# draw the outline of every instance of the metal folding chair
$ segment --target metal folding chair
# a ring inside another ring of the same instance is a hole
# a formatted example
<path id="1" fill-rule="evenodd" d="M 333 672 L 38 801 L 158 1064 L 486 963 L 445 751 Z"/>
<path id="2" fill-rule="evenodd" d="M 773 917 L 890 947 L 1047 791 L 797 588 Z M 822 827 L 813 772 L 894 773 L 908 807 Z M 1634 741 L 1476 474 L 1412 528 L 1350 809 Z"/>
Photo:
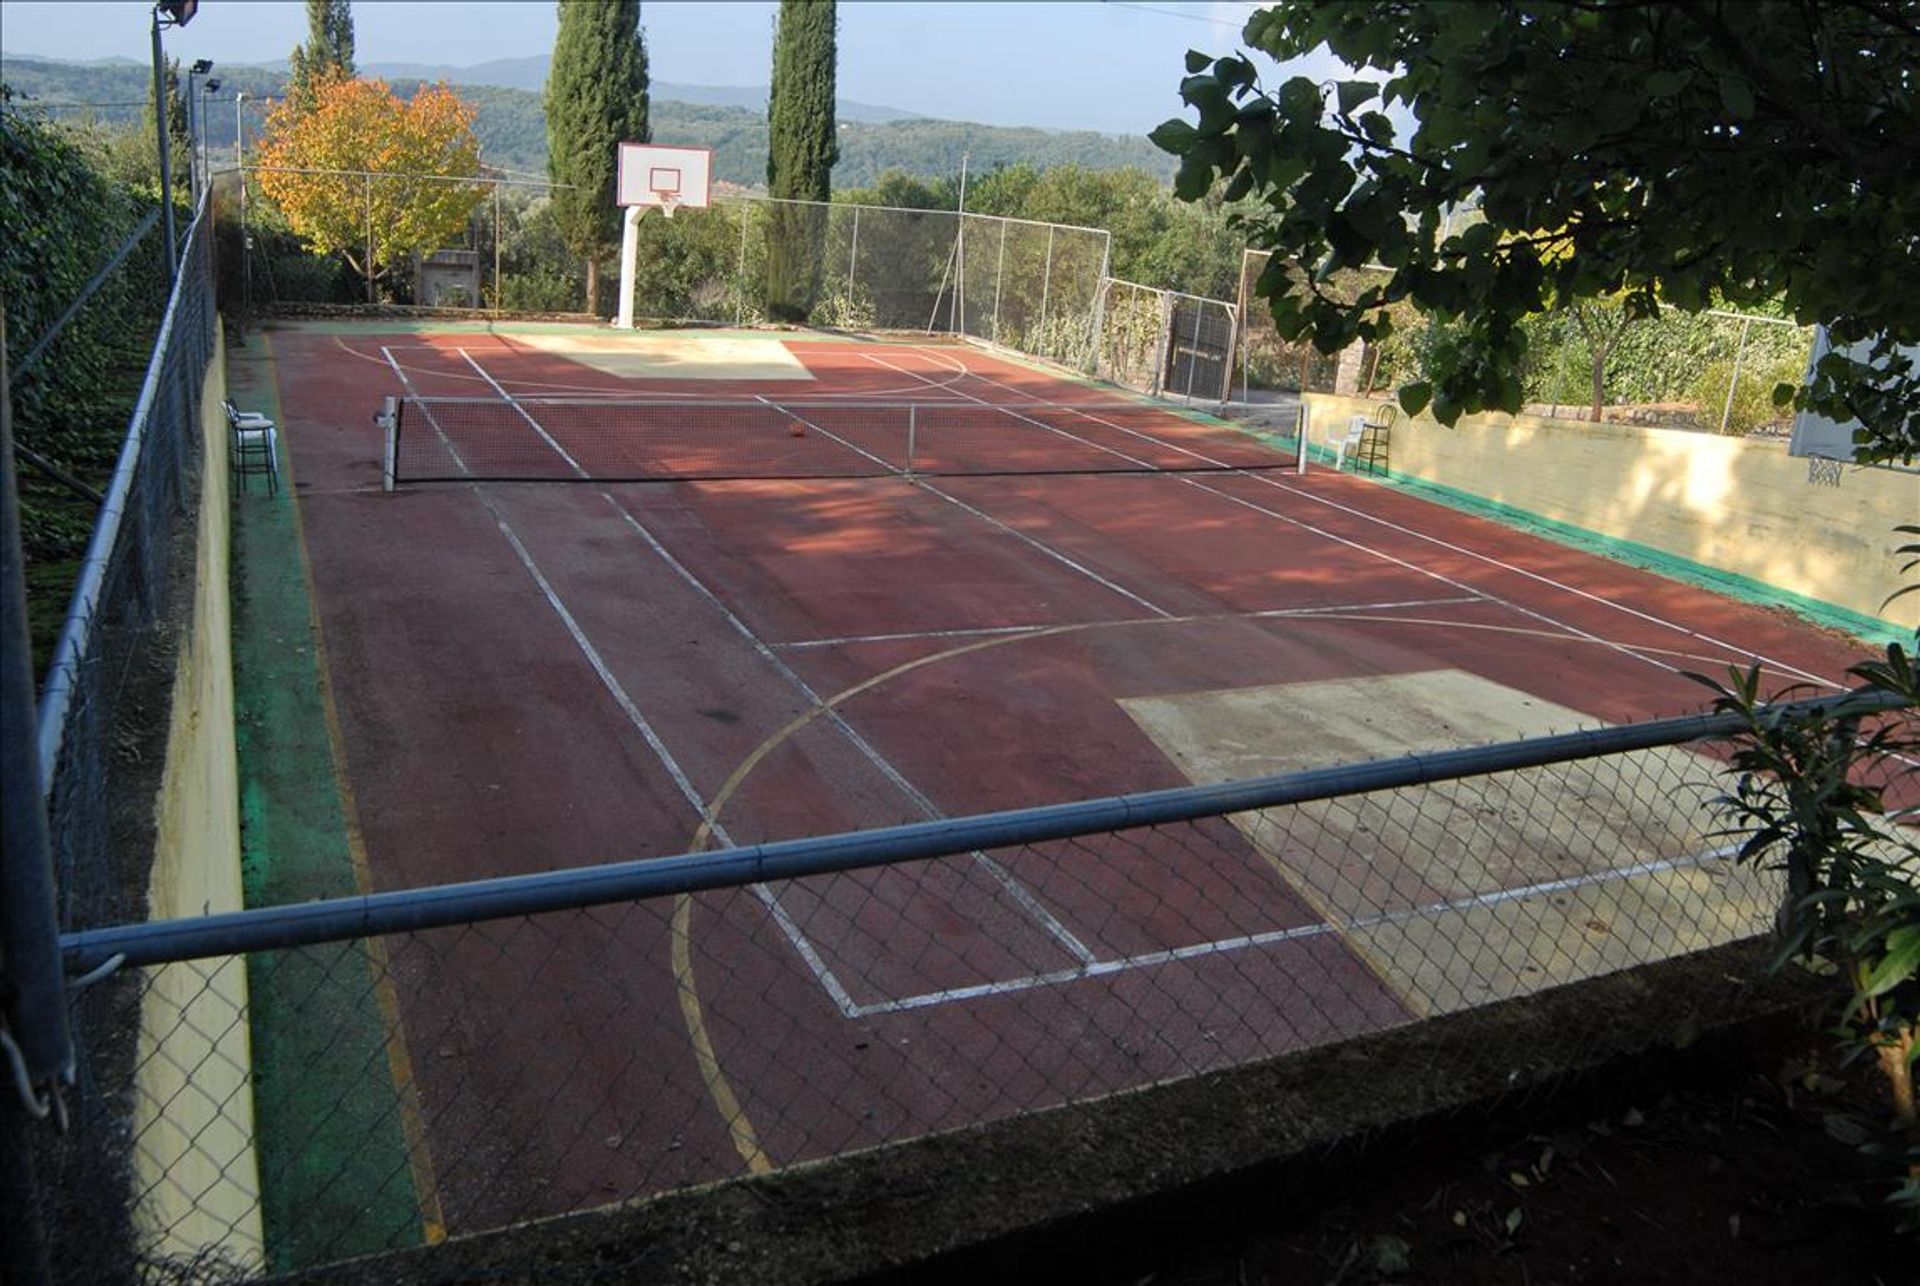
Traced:
<path id="1" fill-rule="evenodd" d="M 230 400 L 222 402 L 230 432 L 230 468 L 242 491 L 247 489 L 247 477 L 258 474 L 266 478 L 270 496 L 277 493 L 277 427 L 271 419 L 259 413 L 241 411 Z"/>

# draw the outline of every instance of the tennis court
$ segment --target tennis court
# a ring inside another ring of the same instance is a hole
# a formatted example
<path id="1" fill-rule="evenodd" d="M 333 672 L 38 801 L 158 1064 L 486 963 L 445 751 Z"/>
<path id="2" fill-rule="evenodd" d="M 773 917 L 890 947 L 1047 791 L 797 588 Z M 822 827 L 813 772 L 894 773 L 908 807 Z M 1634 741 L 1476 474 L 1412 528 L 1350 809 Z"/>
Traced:
<path id="1" fill-rule="evenodd" d="M 966 345 L 718 333 L 654 336 L 531 327 L 514 332 L 307 323 L 276 326 L 268 337 L 346 782 L 371 887 L 386 889 L 652 856 L 1336 764 L 1699 709 L 1704 691 L 1682 674 L 1761 659 L 1782 679 L 1832 684 L 1856 649 L 1791 620 L 1323 468 L 1296 474 L 1293 443 L 1088 385 Z M 1462 978 L 1423 977 L 1417 933 L 1378 920 L 1379 908 L 1452 906 L 1489 939 L 1565 934 L 1597 911 L 1681 896 L 1694 871 L 1658 824 L 1600 790 L 1538 820 L 1533 866 L 1476 866 L 1472 852 L 1378 851 L 1352 870 L 1353 833 L 1320 851 L 1223 819 L 1175 830 L 685 899 L 670 917 L 605 910 L 576 936 L 478 931 L 393 965 L 401 1027 L 443 1034 L 401 1053 L 425 1123 L 413 1175 L 455 1231 L 884 1141 L 1246 1059 L 1538 986 L 1496 962 Z M 477 1155 L 461 1145 L 475 1083 L 515 1144 Z M 447 995 L 523 993 L 532 978 L 540 1003 L 485 1017 L 448 1012 Z M 1609 966 L 1605 942 L 1565 950 L 1569 977 Z M 556 1094 L 575 1096 L 563 1135 L 546 1123 Z M 1692 781 L 1688 754 L 1669 750 L 1676 790 Z M 1622 871 L 1625 833 L 1648 862 Z"/>

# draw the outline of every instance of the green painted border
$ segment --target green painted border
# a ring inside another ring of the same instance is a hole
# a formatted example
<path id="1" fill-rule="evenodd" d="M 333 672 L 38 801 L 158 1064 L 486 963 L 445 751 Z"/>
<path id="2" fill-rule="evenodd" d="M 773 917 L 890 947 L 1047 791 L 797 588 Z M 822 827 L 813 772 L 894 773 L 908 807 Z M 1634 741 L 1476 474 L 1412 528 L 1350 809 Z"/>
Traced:
<path id="1" fill-rule="evenodd" d="M 1483 517 L 1581 551 L 1601 556 L 1756 606 L 1783 608 L 1819 627 L 1834 630 L 1878 647 L 1897 642 L 1911 644 L 1918 633 L 1888 621 L 1775 586 L 1739 573 L 1714 568 L 1644 544 L 1609 536 L 1390 468 L 1383 473 L 1356 474 L 1456 510 Z M 1318 443 L 1309 445 L 1310 458 L 1330 465 L 1334 452 Z"/>
<path id="2" fill-rule="evenodd" d="M 377 1003 L 378 966 L 366 943 L 346 943 L 248 956 L 256 1118 L 264 1241 L 271 1271 L 282 1272 L 422 1242 L 427 1235 L 410 1165 L 401 1098 L 389 1067 L 391 1033 Z M 240 772 L 243 895 L 249 907 L 364 894 L 354 869 L 343 790 L 335 775 L 305 551 L 283 426 L 279 443 L 282 486 L 270 497 L 260 481 L 231 495 L 233 534 L 231 578 L 236 740 Z M 253 348 L 229 353 L 229 390 L 240 404 L 262 409 L 284 426 L 270 341 L 257 336 Z"/>

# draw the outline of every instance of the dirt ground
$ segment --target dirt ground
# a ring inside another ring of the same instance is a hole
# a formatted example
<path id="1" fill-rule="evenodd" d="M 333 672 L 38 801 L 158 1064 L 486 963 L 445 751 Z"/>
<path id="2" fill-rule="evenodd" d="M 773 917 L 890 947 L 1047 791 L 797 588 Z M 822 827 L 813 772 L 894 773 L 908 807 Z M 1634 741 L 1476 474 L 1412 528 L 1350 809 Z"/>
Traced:
<path id="1" fill-rule="evenodd" d="M 1885 1199 L 1892 1169 L 1854 1146 L 1886 1118 L 1884 1101 L 1869 1071 L 1849 1069 L 1839 1076 L 1810 1056 L 1725 1085 L 1672 1088 L 1650 1102 L 1568 1117 L 1551 1127 L 1483 1139 L 1483 1146 L 1385 1158 L 1312 1206 L 1281 1202 L 1228 1228 L 1208 1227 L 1165 1241 L 1127 1265 L 1105 1264 L 1081 1279 L 1111 1286 L 1254 1286 L 1270 1283 L 1618 1284 L 1740 1283 L 1744 1286 L 1920 1283 L 1920 1234 L 1900 1234 Z"/>

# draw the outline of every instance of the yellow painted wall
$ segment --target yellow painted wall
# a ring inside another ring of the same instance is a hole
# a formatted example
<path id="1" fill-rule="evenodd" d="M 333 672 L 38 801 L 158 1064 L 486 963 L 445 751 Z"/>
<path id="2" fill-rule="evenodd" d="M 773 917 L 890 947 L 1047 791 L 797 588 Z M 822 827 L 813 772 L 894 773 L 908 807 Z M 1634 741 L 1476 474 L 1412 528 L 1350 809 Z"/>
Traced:
<path id="1" fill-rule="evenodd" d="M 187 1257 L 214 1251 L 249 1266 L 262 1263 L 262 1237 L 251 1090 L 247 979 L 244 959 L 227 958 L 161 966 L 149 971 L 143 1002 L 135 1101 L 135 1160 L 141 1199 L 135 1218 L 157 1254 Z M 150 885 L 151 917 L 156 919 L 240 909 L 242 902 L 229 591 L 230 550 L 227 428 L 220 404 L 226 390 L 224 349 L 218 343 L 202 389 L 202 485 L 191 623 L 177 662 L 165 767 L 157 805 L 156 845 Z"/>
<path id="2" fill-rule="evenodd" d="M 1783 443 L 1680 430 L 1493 413 L 1468 416 L 1450 430 L 1427 416 L 1400 419 L 1391 436 L 1391 469 L 1404 474 L 1599 534 L 1637 544 L 1909 628 L 1920 623 L 1920 593 L 1881 606 L 1903 583 L 1896 546 L 1913 538 L 1896 535 L 1894 526 L 1920 522 L 1920 474 L 1889 469 L 1847 466 L 1838 487 L 1809 484 L 1807 460 L 1789 456 Z M 1306 401 L 1310 439 L 1321 443 L 1338 436 L 1350 416 L 1378 403 L 1353 398 L 1309 393 Z"/>

